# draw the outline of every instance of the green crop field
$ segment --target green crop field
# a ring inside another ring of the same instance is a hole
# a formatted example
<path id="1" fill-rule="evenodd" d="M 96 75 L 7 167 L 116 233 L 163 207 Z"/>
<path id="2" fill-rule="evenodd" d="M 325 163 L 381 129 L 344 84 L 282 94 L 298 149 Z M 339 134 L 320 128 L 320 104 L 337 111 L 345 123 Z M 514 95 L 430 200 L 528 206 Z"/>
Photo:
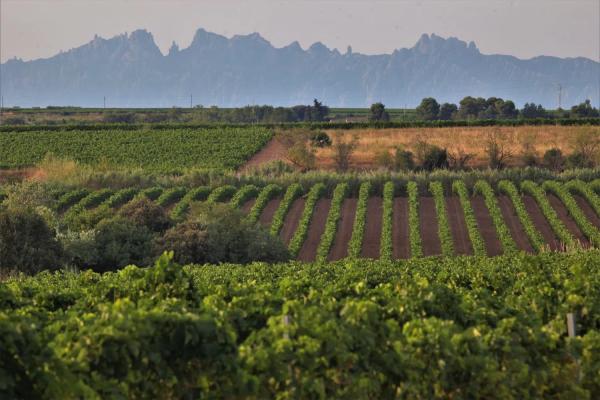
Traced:
<path id="1" fill-rule="evenodd" d="M 262 128 L 246 127 L 228 128 L 144 130 L 114 130 L 4 132 L 0 132 L 0 168 L 16 168 L 34 165 L 44 158 L 48 152 L 62 158 L 69 158 L 87 164 L 95 164 L 105 162 L 114 167 L 131 168 L 142 168 L 146 170 L 166 172 L 193 167 L 221 169 L 232 169 L 238 167 L 268 142 L 272 136 L 272 131 Z"/>
<path id="2" fill-rule="evenodd" d="M 115 273 L 43 273 L 31 278 L 12 278 L 0 286 L 0 389 L 9 398 L 416 398 L 424 399 L 443 398 L 594 398 L 600 391 L 598 368 L 600 356 L 600 253 L 591 251 L 574 254 L 513 255 L 494 258 L 430 258 L 391 263 L 362 260 L 323 264 L 176 266 L 165 255 L 151 268 L 130 267 Z M 577 338 L 567 338 L 566 313 L 577 313 Z"/>

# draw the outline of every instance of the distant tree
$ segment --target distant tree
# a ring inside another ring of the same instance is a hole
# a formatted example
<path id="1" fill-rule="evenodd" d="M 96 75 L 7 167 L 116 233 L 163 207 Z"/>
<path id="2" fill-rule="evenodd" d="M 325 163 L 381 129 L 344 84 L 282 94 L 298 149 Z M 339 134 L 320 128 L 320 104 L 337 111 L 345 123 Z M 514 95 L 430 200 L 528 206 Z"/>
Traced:
<path id="1" fill-rule="evenodd" d="M 325 106 L 320 102 L 316 99 L 314 99 L 313 102 L 313 106 L 311 112 L 311 120 L 314 121 L 323 121 L 329 112 L 329 107 Z"/>
<path id="2" fill-rule="evenodd" d="M 467 96 L 460 101 L 457 116 L 460 119 L 471 119 L 478 118 L 480 113 L 487 109 L 488 105 L 485 99 L 481 98 L 476 98 L 469 96 Z"/>
<path id="3" fill-rule="evenodd" d="M 592 107 L 591 103 L 588 98 L 586 101 L 575 106 L 571 107 L 571 118 L 587 118 L 598 117 L 599 115 L 598 109 Z"/>
<path id="4" fill-rule="evenodd" d="M 509 100 L 503 101 L 505 100 L 501 100 L 501 101 L 496 103 L 496 106 L 499 112 L 499 114 L 500 118 L 504 118 L 509 119 L 516 118 L 518 115 L 518 111 L 513 101 Z"/>
<path id="5" fill-rule="evenodd" d="M 416 109 L 416 113 L 418 118 L 422 120 L 433 120 L 438 119 L 440 111 L 440 106 L 438 102 L 433 98 L 429 97 L 423 99 L 420 104 Z"/>
<path id="6" fill-rule="evenodd" d="M 520 115 L 524 118 L 528 119 L 537 118 L 545 118 L 547 115 L 546 111 L 541 104 L 537 105 L 533 103 L 525 103 L 524 108 L 520 111 Z"/>
<path id="7" fill-rule="evenodd" d="M 370 121 L 389 121 L 389 115 L 387 111 L 385 109 L 385 105 L 380 102 L 371 105 L 370 110 L 369 122 Z"/>
<path id="8" fill-rule="evenodd" d="M 445 103 L 441 105 L 439 113 L 439 119 L 444 120 L 451 120 L 455 115 L 458 109 L 458 108 L 455 104 L 449 103 Z"/>

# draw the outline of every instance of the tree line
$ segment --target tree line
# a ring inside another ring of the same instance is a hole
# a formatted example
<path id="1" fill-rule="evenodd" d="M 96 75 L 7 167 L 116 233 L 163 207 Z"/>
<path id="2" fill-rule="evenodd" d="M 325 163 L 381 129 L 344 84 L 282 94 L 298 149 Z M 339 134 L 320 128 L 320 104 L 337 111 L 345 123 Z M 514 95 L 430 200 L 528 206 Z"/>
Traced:
<path id="1" fill-rule="evenodd" d="M 589 99 L 580 104 L 573 106 L 570 111 L 559 109 L 553 113 L 548 112 L 542 105 L 533 103 L 526 103 L 520 111 L 515 105 L 513 101 L 495 97 L 485 98 L 467 96 L 460 101 L 458 105 L 451 103 L 446 103 L 440 104 L 432 97 L 424 98 L 416 109 L 416 115 L 419 120 L 461 120 L 484 119 L 508 119 L 523 118 L 527 119 L 542 118 L 594 118 L 599 116 L 599 110 L 593 107 Z M 381 111 L 373 112 L 373 105 L 371 109 L 372 118 L 377 118 Z M 380 109 L 379 105 L 375 108 Z"/>

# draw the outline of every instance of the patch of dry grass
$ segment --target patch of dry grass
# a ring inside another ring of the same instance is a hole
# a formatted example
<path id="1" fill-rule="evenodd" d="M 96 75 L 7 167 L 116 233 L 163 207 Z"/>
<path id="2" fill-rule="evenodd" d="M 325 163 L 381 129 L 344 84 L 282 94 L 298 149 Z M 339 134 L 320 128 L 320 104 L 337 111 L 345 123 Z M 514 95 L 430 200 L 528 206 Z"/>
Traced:
<path id="1" fill-rule="evenodd" d="M 468 163 L 469 167 L 478 168 L 485 167 L 489 164 L 485 152 L 486 140 L 492 134 L 502 139 L 513 156 L 507 165 L 514 166 L 522 166 L 522 159 L 521 155 L 525 152 L 533 152 L 539 161 L 547 149 L 558 148 L 566 155 L 571 153 L 573 148 L 573 142 L 578 135 L 588 132 L 600 135 L 600 127 L 578 126 L 520 126 L 518 127 L 466 127 L 432 128 L 374 129 L 346 130 L 330 130 L 326 131 L 333 139 L 337 136 L 345 140 L 354 135 L 358 137 L 358 145 L 352 157 L 351 166 L 356 169 L 368 169 L 377 167 L 375 160 L 377 155 L 386 150 L 391 151 L 398 146 L 414 152 L 416 143 L 422 141 L 445 148 L 452 154 L 467 153 L 474 154 Z M 332 148 L 324 148 L 317 151 L 317 165 L 327 169 L 333 169 L 334 165 Z"/>

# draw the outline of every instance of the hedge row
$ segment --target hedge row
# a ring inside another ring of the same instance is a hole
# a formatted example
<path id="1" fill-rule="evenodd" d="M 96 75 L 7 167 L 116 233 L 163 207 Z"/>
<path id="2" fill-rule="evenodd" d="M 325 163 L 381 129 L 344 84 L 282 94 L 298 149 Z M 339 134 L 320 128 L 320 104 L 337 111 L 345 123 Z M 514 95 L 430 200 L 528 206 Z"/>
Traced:
<path id="1" fill-rule="evenodd" d="M 268 203 L 271 200 L 281 192 L 281 187 L 275 184 L 270 184 L 263 188 L 260 192 L 254 204 L 247 217 L 250 222 L 254 223 L 258 221 L 261 214 Z"/>
<path id="2" fill-rule="evenodd" d="M 283 226 L 286 217 L 293 203 L 296 199 L 302 195 L 302 186 L 296 183 L 289 186 L 288 187 L 281 202 L 280 203 L 273 217 L 271 225 L 270 231 L 273 236 L 277 236 Z"/>
<path id="3" fill-rule="evenodd" d="M 394 182 L 389 181 L 384 186 L 383 195 L 382 226 L 380 244 L 380 260 L 391 261 L 393 258 L 393 211 L 395 188 Z"/>

